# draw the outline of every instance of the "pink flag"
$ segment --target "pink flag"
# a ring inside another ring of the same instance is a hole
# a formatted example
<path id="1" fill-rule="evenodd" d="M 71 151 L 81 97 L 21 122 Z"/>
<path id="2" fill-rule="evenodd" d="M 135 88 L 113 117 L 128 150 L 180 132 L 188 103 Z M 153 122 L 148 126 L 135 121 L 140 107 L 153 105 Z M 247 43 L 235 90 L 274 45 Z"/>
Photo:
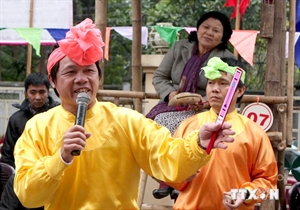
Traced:
<path id="1" fill-rule="evenodd" d="M 255 46 L 257 34 L 258 34 L 258 31 L 254 30 L 233 30 L 233 33 L 229 41 L 234 47 L 241 56 L 246 61 L 252 66 L 253 66 L 253 59 Z"/>
<path id="2" fill-rule="evenodd" d="M 105 52 L 104 57 L 108 62 L 109 58 L 109 47 L 110 37 L 111 29 L 110 27 L 106 27 L 105 40 Z"/>
<path id="3" fill-rule="evenodd" d="M 195 27 L 184 27 L 184 28 L 188 34 L 189 33 L 192 31 L 197 31 L 197 28 Z"/>

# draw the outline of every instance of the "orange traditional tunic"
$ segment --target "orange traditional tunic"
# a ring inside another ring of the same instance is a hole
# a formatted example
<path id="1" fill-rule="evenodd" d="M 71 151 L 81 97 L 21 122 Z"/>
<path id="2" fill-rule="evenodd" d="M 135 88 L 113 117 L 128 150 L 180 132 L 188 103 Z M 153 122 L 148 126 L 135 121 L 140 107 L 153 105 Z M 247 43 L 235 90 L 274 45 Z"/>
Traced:
<path id="1" fill-rule="evenodd" d="M 190 209 L 216 210 L 225 209 L 222 203 L 223 197 L 223 192 L 229 192 L 233 189 L 242 188 L 250 188 L 255 189 L 259 188 L 272 189 L 276 188 L 278 170 L 276 161 L 270 141 L 265 132 L 255 123 L 251 120 L 237 113 L 237 111 L 233 111 L 227 115 L 225 121 L 232 123 L 232 128 L 236 133 L 234 137 L 235 142 L 228 144 L 228 148 L 224 150 L 220 149 L 214 149 L 211 160 L 204 166 L 192 181 L 179 184 L 170 184 L 180 191 L 179 197 L 174 205 L 174 209 L 179 209 L 192 210 Z M 177 137 L 181 137 L 185 136 L 194 130 L 198 130 L 204 123 L 211 122 L 215 122 L 217 118 L 217 114 L 212 110 L 205 112 L 196 115 L 182 122 L 174 135 Z M 250 202 L 246 201 L 239 209 L 254 209 L 255 200 Z"/>

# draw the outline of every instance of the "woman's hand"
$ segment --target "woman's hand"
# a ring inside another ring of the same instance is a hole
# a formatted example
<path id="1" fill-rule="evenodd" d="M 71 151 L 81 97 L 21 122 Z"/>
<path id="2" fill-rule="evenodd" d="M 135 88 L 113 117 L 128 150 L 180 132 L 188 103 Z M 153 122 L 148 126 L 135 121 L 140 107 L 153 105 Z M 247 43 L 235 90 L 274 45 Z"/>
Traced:
<path id="1" fill-rule="evenodd" d="M 209 106 L 208 101 L 204 101 L 206 100 L 201 96 L 200 95 L 200 100 L 199 102 L 194 104 L 190 104 L 190 109 L 192 109 L 196 111 L 199 111 Z"/>
<path id="2" fill-rule="evenodd" d="M 171 93 L 170 91 L 169 97 L 169 101 L 176 95 L 179 93 L 176 91 L 172 91 Z"/>

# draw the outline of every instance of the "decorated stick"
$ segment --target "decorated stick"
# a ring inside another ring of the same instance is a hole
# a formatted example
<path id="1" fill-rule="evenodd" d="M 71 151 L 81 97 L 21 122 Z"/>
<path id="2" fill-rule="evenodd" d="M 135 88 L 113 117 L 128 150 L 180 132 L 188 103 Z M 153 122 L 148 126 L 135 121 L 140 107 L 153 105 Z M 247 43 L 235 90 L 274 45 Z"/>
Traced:
<path id="1" fill-rule="evenodd" d="M 237 68 L 230 85 L 230 87 L 228 91 L 217 119 L 216 122 L 217 124 L 221 124 L 222 125 L 225 119 L 232 100 L 234 94 L 238 85 L 238 84 L 243 72 L 240 68 Z M 207 154 L 210 154 L 211 150 L 213 146 L 219 131 L 215 131 L 212 136 L 206 151 Z"/>

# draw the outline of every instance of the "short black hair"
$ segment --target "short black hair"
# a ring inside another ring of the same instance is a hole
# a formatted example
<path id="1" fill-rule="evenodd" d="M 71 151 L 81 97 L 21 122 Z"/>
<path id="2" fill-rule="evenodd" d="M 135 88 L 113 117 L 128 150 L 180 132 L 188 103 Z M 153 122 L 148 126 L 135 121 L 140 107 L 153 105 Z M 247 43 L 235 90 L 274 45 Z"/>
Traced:
<path id="1" fill-rule="evenodd" d="M 223 27 L 223 30 L 222 43 L 220 43 L 217 47 L 217 48 L 222 49 L 227 49 L 228 40 L 229 40 L 233 32 L 232 29 L 229 18 L 224 14 L 218 11 L 210 11 L 201 16 L 201 17 L 198 21 L 196 27 L 198 31 L 199 26 L 206 20 L 210 18 L 218 19 L 221 23 Z M 199 42 L 197 36 L 197 31 L 191 31 L 188 38 L 190 42 Z"/>
<path id="2" fill-rule="evenodd" d="M 226 63 L 230 66 L 236 66 L 242 68 L 246 73 L 246 68 L 244 64 L 240 61 L 234 58 L 230 57 L 223 57 L 219 59 L 223 60 L 222 61 Z M 238 86 L 237 86 L 238 88 L 246 86 L 245 85 L 245 83 L 240 80 Z M 237 97 L 237 102 L 238 104 L 241 100 L 244 94 L 238 98 Z"/>
<path id="3" fill-rule="evenodd" d="M 26 78 L 24 82 L 25 91 L 27 91 L 30 85 L 36 86 L 41 85 L 45 85 L 48 91 L 50 87 L 50 83 L 46 75 L 42 73 L 38 72 L 33 72 L 29 74 Z"/>

